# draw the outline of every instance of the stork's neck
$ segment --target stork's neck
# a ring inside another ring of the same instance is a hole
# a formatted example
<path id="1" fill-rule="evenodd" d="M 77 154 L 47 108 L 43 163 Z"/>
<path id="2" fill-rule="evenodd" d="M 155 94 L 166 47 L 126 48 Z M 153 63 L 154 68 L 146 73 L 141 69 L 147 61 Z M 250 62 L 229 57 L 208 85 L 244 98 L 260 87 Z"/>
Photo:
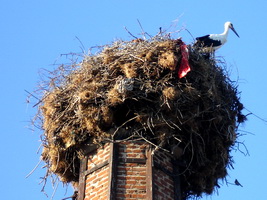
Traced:
<path id="1" fill-rule="evenodd" d="M 225 26 L 225 30 L 224 31 L 221 35 L 225 35 L 227 38 L 229 30 L 229 26 Z"/>

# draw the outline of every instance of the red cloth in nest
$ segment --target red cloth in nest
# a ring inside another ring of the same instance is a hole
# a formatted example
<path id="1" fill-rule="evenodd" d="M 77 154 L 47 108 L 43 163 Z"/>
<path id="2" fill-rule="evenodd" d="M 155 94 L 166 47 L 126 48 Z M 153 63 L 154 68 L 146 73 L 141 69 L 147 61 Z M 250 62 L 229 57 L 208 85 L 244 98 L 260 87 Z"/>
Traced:
<path id="1" fill-rule="evenodd" d="M 189 60 L 189 55 L 187 45 L 186 46 L 183 42 L 180 47 L 182 57 L 180 65 L 178 72 L 178 76 L 179 78 L 183 78 L 191 69 L 189 65 L 188 58 Z"/>

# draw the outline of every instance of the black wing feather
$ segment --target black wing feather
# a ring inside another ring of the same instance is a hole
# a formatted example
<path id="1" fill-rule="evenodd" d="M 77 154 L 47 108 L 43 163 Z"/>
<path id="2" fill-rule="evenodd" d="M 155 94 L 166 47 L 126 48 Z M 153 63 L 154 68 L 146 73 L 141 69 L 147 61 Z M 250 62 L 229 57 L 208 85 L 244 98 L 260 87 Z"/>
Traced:
<path id="1" fill-rule="evenodd" d="M 208 37 L 211 35 L 204 35 L 206 36 L 198 37 L 196 39 L 196 45 L 204 47 L 211 47 L 220 46 L 221 44 L 222 43 L 218 40 L 213 40 Z"/>

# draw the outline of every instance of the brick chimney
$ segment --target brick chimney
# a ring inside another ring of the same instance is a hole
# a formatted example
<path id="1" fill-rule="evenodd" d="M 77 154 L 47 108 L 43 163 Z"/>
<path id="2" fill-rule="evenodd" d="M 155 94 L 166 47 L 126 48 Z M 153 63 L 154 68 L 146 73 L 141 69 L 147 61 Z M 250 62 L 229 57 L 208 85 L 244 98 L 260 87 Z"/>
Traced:
<path id="1" fill-rule="evenodd" d="M 181 200 L 180 191 L 179 174 L 177 167 L 173 167 L 174 163 L 172 157 L 169 153 L 159 149 L 155 150 L 153 146 L 145 142 L 135 141 L 126 141 L 128 142 L 112 143 L 107 143 L 101 147 L 97 148 L 89 148 L 84 159 L 81 162 L 79 182 L 78 200 L 135 200 L 139 199 L 158 200 Z"/>

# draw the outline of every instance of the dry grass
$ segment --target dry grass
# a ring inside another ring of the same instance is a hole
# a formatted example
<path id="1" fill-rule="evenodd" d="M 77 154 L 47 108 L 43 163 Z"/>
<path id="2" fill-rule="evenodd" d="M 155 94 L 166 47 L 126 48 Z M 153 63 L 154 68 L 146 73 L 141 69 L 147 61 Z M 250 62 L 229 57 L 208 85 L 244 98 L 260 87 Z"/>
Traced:
<path id="1" fill-rule="evenodd" d="M 106 46 L 96 55 L 85 56 L 82 62 L 69 71 L 68 66 L 61 66 L 61 71 L 68 71 L 56 75 L 50 79 L 49 87 L 46 91 L 39 107 L 39 116 L 42 120 L 42 126 L 44 130 L 42 159 L 47 163 L 49 172 L 57 174 L 63 182 L 77 182 L 79 173 L 79 158 L 82 157 L 81 146 L 85 143 L 94 143 L 100 145 L 104 142 L 131 139 L 142 139 L 151 143 L 156 147 L 172 153 L 172 148 L 178 146 L 182 155 L 178 160 L 181 176 L 181 183 L 184 198 L 194 195 L 200 195 L 204 192 L 209 194 L 213 192 L 214 188 L 217 184 L 218 179 L 223 178 L 227 175 L 227 167 L 231 162 L 230 151 L 236 140 L 237 125 L 245 120 L 241 112 L 243 107 L 239 100 L 237 89 L 228 78 L 220 64 L 211 59 L 207 59 L 195 49 L 190 51 L 190 65 L 192 69 L 185 78 L 179 79 L 177 72 L 181 58 L 180 47 L 180 40 L 173 40 L 167 36 L 162 37 L 157 36 L 149 40 L 118 41 Z"/>

